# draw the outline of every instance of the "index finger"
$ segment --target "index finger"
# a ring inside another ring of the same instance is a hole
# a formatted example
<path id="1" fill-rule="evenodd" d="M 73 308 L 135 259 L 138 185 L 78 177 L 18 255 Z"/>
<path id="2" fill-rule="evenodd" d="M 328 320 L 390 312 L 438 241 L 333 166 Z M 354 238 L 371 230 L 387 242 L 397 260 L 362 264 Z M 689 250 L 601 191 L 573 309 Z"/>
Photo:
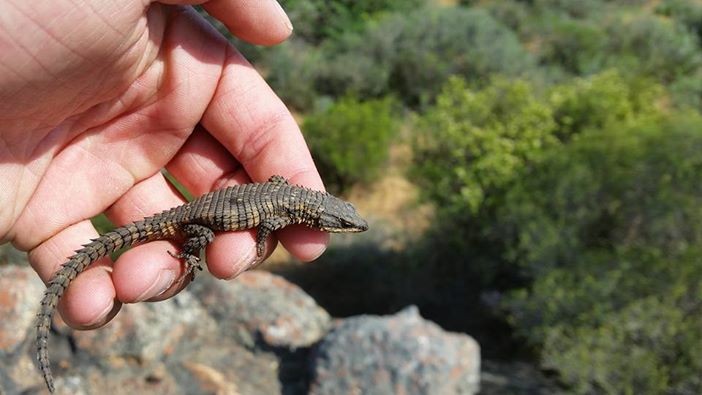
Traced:
<path id="1" fill-rule="evenodd" d="M 231 50 L 227 57 L 220 82 L 211 102 L 202 119 L 203 126 L 231 153 L 244 168 L 252 180 L 259 182 L 267 180 L 271 175 L 281 175 L 293 183 L 319 190 L 324 190 L 323 184 L 300 130 L 292 115 L 259 74 L 236 50 L 230 46 Z M 279 239 L 292 254 L 305 260 L 312 260 L 321 254 L 324 250 L 329 238 L 327 234 L 307 229 L 294 228 L 278 232 Z"/>
<path id="2" fill-rule="evenodd" d="M 221 22 L 236 36 L 251 43 L 259 45 L 273 45 L 282 42 L 292 33 L 293 27 L 284 10 L 276 0 L 160 0 L 161 3 L 188 5 L 201 4 L 206 11 Z"/>

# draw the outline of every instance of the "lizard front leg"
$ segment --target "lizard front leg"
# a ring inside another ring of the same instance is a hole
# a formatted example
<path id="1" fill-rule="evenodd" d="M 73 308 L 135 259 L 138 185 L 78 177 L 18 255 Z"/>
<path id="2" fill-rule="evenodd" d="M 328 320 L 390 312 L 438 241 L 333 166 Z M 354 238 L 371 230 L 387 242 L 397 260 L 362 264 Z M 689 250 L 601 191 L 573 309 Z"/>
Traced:
<path id="1" fill-rule="evenodd" d="M 200 256 L 201 252 L 207 245 L 213 241 L 215 236 L 213 231 L 206 226 L 194 224 L 190 224 L 183 226 L 182 231 L 186 236 L 186 240 L 183 244 L 180 253 L 176 254 L 170 251 L 169 254 L 174 257 L 183 260 L 186 266 L 186 275 L 192 273 L 194 278 L 194 269 L 203 270 L 202 266 L 200 262 Z"/>
<path id="2" fill-rule="evenodd" d="M 262 259 L 265 252 L 265 245 L 267 237 L 274 231 L 281 229 L 290 224 L 289 218 L 281 216 L 265 219 L 259 226 L 256 240 L 257 242 L 257 255 L 258 259 Z"/>

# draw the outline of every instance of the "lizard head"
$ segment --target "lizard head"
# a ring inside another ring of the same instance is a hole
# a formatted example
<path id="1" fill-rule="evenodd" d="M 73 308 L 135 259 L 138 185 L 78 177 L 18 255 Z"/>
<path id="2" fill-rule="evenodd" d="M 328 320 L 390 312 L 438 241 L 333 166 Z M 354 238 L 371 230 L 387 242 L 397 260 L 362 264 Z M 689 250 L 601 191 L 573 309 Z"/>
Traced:
<path id="1" fill-rule="evenodd" d="M 360 215 L 356 210 L 352 204 L 342 200 L 332 195 L 327 195 L 323 205 L 320 207 L 316 221 L 316 227 L 325 232 L 340 233 L 362 232 L 368 230 L 368 224 Z"/>

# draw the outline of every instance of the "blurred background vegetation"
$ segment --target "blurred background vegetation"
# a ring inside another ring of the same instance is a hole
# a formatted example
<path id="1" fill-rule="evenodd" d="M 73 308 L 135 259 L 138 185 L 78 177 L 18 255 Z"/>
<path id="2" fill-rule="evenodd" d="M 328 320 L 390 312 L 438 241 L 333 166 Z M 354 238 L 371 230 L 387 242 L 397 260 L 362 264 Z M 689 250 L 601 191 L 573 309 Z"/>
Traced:
<path id="1" fill-rule="evenodd" d="M 702 0 L 475 0 L 453 1 L 411 0 L 281 0 L 296 29 L 288 43 L 272 48 L 254 47 L 232 39 L 297 115 L 327 187 L 352 199 L 371 220 L 371 231 L 354 239 L 341 239 L 315 266 L 279 262 L 268 267 L 298 282 L 336 317 L 362 313 L 390 313 L 410 303 L 418 305 L 423 315 L 450 330 L 464 331 L 480 340 L 485 360 L 525 360 L 553 376 L 568 393 L 702 393 L 702 68 Z"/>

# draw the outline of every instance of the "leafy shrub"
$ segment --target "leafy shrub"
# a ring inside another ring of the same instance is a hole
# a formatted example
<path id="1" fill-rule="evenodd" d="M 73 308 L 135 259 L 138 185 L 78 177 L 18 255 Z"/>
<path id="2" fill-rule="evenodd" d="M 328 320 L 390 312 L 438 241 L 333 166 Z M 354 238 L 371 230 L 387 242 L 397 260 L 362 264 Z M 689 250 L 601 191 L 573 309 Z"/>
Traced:
<path id="1" fill-rule="evenodd" d="M 659 81 L 668 84 L 699 69 L 702 64 L 702 55 L 699 51 L 700 33 L 702 29 L 702 6 L 694 2 L 671 0 L 661 2 L 656 9 L 657 15 L 644 11 L 632 1 L 534 0 L 518 7 L 505 4 L 488 3 L 488 8 L 502 20 L 510 15 L 514 20 L 516 10 L 520 11 L 517 23 L 506 19 L 538 57 L 542 65 L 550 68 L 559 67 L 574 75 L 587 75 L 615 67 L 628 75 L 653 77 Z M 500 16 L 500 9 L 510 10 L 506 16 Z M 671 16 L 666 18 L 659 15 Z"/>
<path id="2" fill-rule="evenodd" d="M 362 102 L 346 96 L 325 110 L 306 117 L 302 127 L 317 165 L 331 189 L 337 191 L 344 191 L 354 183 L 371 181 L 379 174 L 381 167 L 387 159 L 390 142 L 397 133 L 398 125 L 394 116 L 394 101 L 388 98 Z"/>
<path id="3" fill-rule="evenodd" d="M 655 9 L 656 13 L 674 18 L 680 22 L 697 35 L 698 39 L 702 39 L 702 3 L 685 0 L 663 0 Z"/>
<path id="4" fill-rule="evenodd" d="M 498 22 L 483 10 L 454 7 L 420 9 L 406 14 L 394 14 L 370 24 L 363 32 L 346 34 L 326 50 L 328 58 L 319 86 L 322 92 L 337 96 L 351 92 L 363 97 L 373 97 L 393 93 L 411 106 L 430 102 L 450 75 L 458 75 L 472 81 L 480 81 L 495 73 L 518 75 L 526 72 L 533 67 L 533 59 L 522 47 L 514 33 Z"/>
<path id="5" fill-rule="evenodd" d="M 605 5 L 603 0 L 590 0 L 586 1 L 578 0 L 534 0 L 533 4 L 535 8 L 551 13 L 556 13 L 563 14 L 560 18 L 567 19 L 563 17 L 582 18 L 587 18 L 597 14 L 603 9 Z"/>
<path id="6" fill-rule="evenodd" d="M 508 194 L 498 220 L 502 229 L 513 228 L 515 239 L 509 257 L 535 280 L 531 287 L 514 293 L 506 304 L 518 331 L 534 344 L 542 347 L 543 366 L 559 370 L 562 379 L 580 393 L 658 393 L 692 386 L 699 391 L 702 309 L 699 284 L 702 279 L 702 251 L 698 248 L 702 243 L 702 191 L 700 187 L 702 136 L 702 117 L 676 114 L 676 117 L 644 117 L 629 126 L 612 122 L 601 130 L 586 131 L 561 149 L 552 152 L 524 175 Z"/>
<path id="7" fill-rule="evenodd" d="M 545 366 L 559 371 L 563 380 L 571 385 L 575 393 L 655 393 L 688 394 L 699 393 L 702 388 L 702 382 L 700 378 L 702 349 L 700 310 L 681 309 L 675 300 L 653 296 L 633 301 L 620 310 L 608 315 L 606 321 L 599 326 L 587 325 L 570 328 L 559 326 L 549 329 L 543 358 Z M 679 262 L 668 262 L 673 265 Z"/>
<path id="8" fill-rule="evenodd" d="M 551 110 L 532 93 L 533 88 L 528 82 L 496 79 L 484 89 L 477 91 L 468 89 L 465 81 L 454 77 L 448 82 L 439 96 L 435 106 L 428 110 L 418 124 L 414 150 L 415 156 L 413 174 L 429 197 L 451 216 L 461 213 L 468 216 L 475 215 L 504 188 L 511 182 L 521 169 L 536 159 L 543 150 L 558 143 L 554 136 L 555 126 Z"/>
<path id="9" fill-rule="evenodd" d="M 311 110 L 318 99 L 318 94 L 315 88 L 315 79 L 319 69 L 319 65 L 322 61 L 323 57 L 319 50 L 299 40 L 291 40 L 274 48 L 266 54 L 265 61 L 268 76 L 267 81 L 286 104 L 298 110 Z"/>
<path id="10" fill-rule="evenodd" d="M 607 33 L 610 39 L 604 52 L 607 57 L 606 65 L 617 67 L 621 70 L 629 73 L 634 72 L 654 77 L 668 83 L 684 75 L 691 73 L 702 65 L 702 57 L 699 50 L 697 37 L 682 25 L 673 21 L 654 16 L 637 17 L 630 21 L 623 21 L 619 20 L 609 25 Z"/>
<path id="11" fill-rule="evenodd" d="M 420 119 L 415 128 L 413 177 L 422 187 L 428 198 L 436 203 L 450 217 L 470 217 L 499 206 L 503 195 L 523 173 L 538 163 L 544 153 L 553 150 L 587 130 L 599 130 L 613 123 L 626 125 L 660 113 L 655 99 L 662 94 L 662 88 L 645 80 L 634 79 L 627 81 L 618 73 L 610 71 L 555 86 L 542 97 L 536 96 L 534 86 L 525 81 L 495 78 L 483 90 L 470 89 L 464 80 L 453 78 L 445 85 L 434 106 L 430 107 Z"/>
<path id="12" fill-rule="evenodd" d="M 441 233 L 456 255 L 434 252 L 442 258 L 432 262 L 456 279 L 469 279 L 488 289 L 518 287 L 503 303 L 517 332 L 540 352 L 544 368 L 555 369 L 575 392 L 639 393 L 697 389 L 702 384 L 694 373 L 699 371 L 700 330 L 702 306 L 698 285 L 702 278 L 699 247 L 702 243 L 702 190 L 699 186 L 702 167 L 702 117 L 682 114 L 668 117 L 655 101 L 663 95 L 661 86 L 639 79 L 626 79 L 613 71 L 559 85 L 539 97 L 527 82 L 494 78 L 484 89 L 470 89 L 461 79 L 451 79 L 434 104 L 417 123 L 413 174 L 441 215 Z"/>
<path id="13" fill-rule="evenodd" d="M 702 108 L 702 70 L 701 70 L 694 74 L 680 78 L 672 84 L 669 89 L 671 91 L 673 102 L 677 108 L 685 108 L 695 110 Z"/>
<path id="14" fill-rule="evenodd" d="M 316 82 L 319 92 L 334 97 L 340 97 L 350 95 L 365 99 L 381 97 L 389 93 L 389 80 L 394 67 L 396 51 L 396 43 L 402 32 L 402 26 L 397 26 L 393 29 L 389 29 L 372 42 L 364 35 L 357 33 L 348 33 L 336 41 L 324 47 L 325 61 L 321 66 Z"/>
<path id="15" fill-rule="evenodd" d="M 485 9 L 498 21 L 506 26 L 511 30 L 520 34 L 522 33 L 531 16 L 529 7 L 525 2 L 503 1 L 499 1 L 497 2 L 490 2 L 484 5 Z"/>
<path id="16" fill-rule="evenodd" d="M 333 38 L 344 32 L 361 30 L 368 19 L 377 14 L 385 12 L 406 12 L 423 6 L 428 2 L 424 0 L 339 0 L 335 1 L 315 0 L 287 0 L 282 3 L 295 27 L 295 35 L 311 43 L 318 43 L 328 38 Z"/>
<path id="17" fill-rule="evenodd" d="M 511 218 L 517 226 L 517 255 L 530 265 L 530 271 L 540 273 L 575 259 L 587 250 L 603 248 L 608 251 L 616 247 L 655 247 L 672 254 L 683 250 L 686 245 L 702 242 L 702 227 L 695 225 L 695 220 L 702 216 L 694 203 L 699 189 L 695 169 L 702 164 L 702 159 L 696 153 L 702 146 L 702 135 L 699 131 L 700 119 L 670 120 L 644 117 L 635 125 L 610 124 L 604 129 L 582 134 L 562 151 L 554 151 L 544 163 L 528 172 L 508 194 L 505 218 Z"/>
<path id="18" fill-rule="evenodd" d="M 589 129 L 600 129 L 613 122 L 628 123 L 635 121 L 642 115 L 659 113 L 658 101 L 663 95 L 663 87 L 646 79 L 629 78 L 627 81 L 618 71 L 607 71 L 587 78 L 576 78 L 568 83 L 554 86 L 549 95 L 549 102 L 553 110 L 554 117 L 558 130 L 558 134 L 561 139 L 567 139 L 573 135 Z"/>
<path id="19" fill-rule="evenodd" d="M 587 20 L 575 20 L 564 18 L 552 18 L 540 36 L 542 40 L 540 47 L 541 62 L 558 65 L 569 72 L 578 75 L 588 74 L 601 69 L 604 55 L 603 50 L 607 42 L 607 36 L 598 22 Z"/>

